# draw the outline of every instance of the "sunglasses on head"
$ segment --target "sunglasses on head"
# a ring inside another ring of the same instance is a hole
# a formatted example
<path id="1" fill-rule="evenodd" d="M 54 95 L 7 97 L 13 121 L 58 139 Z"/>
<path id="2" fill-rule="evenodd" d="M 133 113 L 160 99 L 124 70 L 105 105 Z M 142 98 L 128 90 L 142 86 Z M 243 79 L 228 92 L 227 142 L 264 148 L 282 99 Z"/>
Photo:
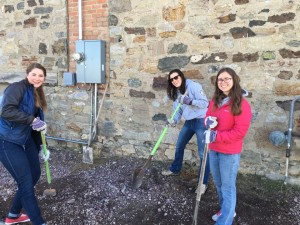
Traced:
<path id="1" fill-rule="evenodd" d="M 169 79 L 170 82 L 173 82 L 173 80 L 177 80 L 179 77 L 179 75 L 178 75 L 174 77 Z"/>

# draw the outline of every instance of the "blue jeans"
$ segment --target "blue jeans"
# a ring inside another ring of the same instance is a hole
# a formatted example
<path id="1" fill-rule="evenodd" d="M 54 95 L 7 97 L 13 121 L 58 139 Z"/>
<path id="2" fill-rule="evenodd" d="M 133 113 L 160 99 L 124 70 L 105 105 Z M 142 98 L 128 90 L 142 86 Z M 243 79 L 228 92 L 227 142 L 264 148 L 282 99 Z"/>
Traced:
<path id="1" fill-rule="evenodd" d="M 0 160 L 4 166 L 12 176 L 16 182 L 18 187 L 17 191 L 13 200 L 12 205 L 10 209 L 10 213 L 15 214 L 19 214 L 22 208 L 24 208 L 30 219 L 33 225 L 40 225 L 45 223 L 41 215 L 37 200 L 35 196 L 34 187 L 38 181 L 40 177 L 41 173 L 38 151 L 37 147 L 33 140 L 31 135 L 24 146 L 21 146 L 13 143 L 2 140 L 0 140 Z"/>
<path id="2" fill-rule="evenodd" d="M 204 145 L 205 147 L 204 138 L 204 132 L 206 128 L 204 124 L 204 120 L 201 118 L 202 119 L 198 119 L 186 120 L 179 134 L 178 141 L 177 139 L 176 147 L 175 158 L 169 169 L 174 173 L 178 173 L 181 171 L 182 167 L 183 160 L 185 147 L 195 133 L 197 138 L 198 152 L 201 160 L 199 170 L 199 175 L 200 173 L 201 167 L 204 151 Z M 206 184 L 208 183 L 210 170 L 209 169 L 209 160 L 207 157 L 207 160 L 204 177 L 203 183 Z"/>
<path id="3" fill-rule="evenodd" d="M 233 222 L 236 204 L 236 179 L 239 167 L 240 161 L 240 154 L 225 154 L 216 152 L 212 149 L 209 154 L 210 162 L 210 167 L 217 192 L 219 199 L 219 203 L 221 207 L 221 211 L 222 213 L 215 224 L 216 225 L 231 225 Z"/>

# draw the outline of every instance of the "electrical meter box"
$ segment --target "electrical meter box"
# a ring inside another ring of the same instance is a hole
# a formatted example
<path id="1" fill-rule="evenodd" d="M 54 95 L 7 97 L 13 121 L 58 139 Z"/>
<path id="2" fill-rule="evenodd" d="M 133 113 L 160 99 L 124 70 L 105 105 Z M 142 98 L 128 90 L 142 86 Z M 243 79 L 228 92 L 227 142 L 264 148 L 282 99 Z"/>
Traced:
<path id="1" fill-rule="evenodd" d="M 105 48 L 105 42 L 101 40 L 76 40 L 76 52 L 74 58 L 76 62 L 76 79 L 77 83 L 97 83 L 101 84 L 105 83 L 105 71 L 106 73 L 105 64 L 106 59 Z"/>
<path id="2" fill-rule="evenodd" d="M 64 86 L 72 86 L 76 85 L 76 74 L 71 72 L 64 72 L 63 75 L 63 82 Z"/>

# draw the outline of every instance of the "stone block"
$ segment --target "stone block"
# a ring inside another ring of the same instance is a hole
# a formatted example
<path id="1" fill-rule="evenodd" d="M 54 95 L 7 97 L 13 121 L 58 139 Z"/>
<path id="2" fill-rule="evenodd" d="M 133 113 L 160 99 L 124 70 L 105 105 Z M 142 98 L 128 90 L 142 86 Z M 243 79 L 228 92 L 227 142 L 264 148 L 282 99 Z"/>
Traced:
<path id="1" fill-rule="evenodd" d="M 34 14 L 48 14 L 52 12 L 53 11 L 53 7 L 35 7 L 33 11 L 34 11 Z"/>
<path id="2" fill-rule="evenodd" d="M 290 12 L 288 13 L 284 13 L 280 15 L 277 15 L 269 16 L 267 21 L 273 23 L 287 23 L 285 22 L 290 21 L 294 19 L 295 17 L 295 13 Z"/>
<path id="3" fill-rule="evenodd" d="M 154 121 L 166 121 L 167 117 L 166 114 L 160 113 L 156 114 L 152 117 L 153 122 Z"/>
<path id="4" fill-rule="evenodd" d="M 10 13 L 14 12 L 14 6 L 12 5 L 4 5 L 2 11 L 3 9 L 4 13 Z"/>
<path id="5" fill-rule="evenodd" d="M 266 22 L 267 21 L 257 20 L 251 20 L 249 23 L 249 27 L 258 26 L 263 26 Z"/>
<path id="6" fill-rule="evenodd" d="M 109 15 L 108 22 L 109 20 L 109 26 L 117 26 L 118 24 L 118 17 L 115 15 Z"/>
<path id="7" fill-rule="evenodd" d="M 159 35 L 161 38 L 168 38 L 175 37 L 177 33 L 176 31 L 167 31 L 163 32 L 160 32 Z"/>
<path id="8" fill-rule="evenodd" d="M 234 27 L 229 30 L 232 35 L 234 39 L 244 38 L 253 37 L 257 35 L 249 28 L 245 27 Z"/>
<path id="9" fill-rule="evenodd" d="M 294 51 L 287 49 L 281 49 L 280 48 L 279 53 L 282 57 L 282 58 L 286 59 L 284 58 L 300 58 L 300 51 Z"/>
<path id="10" fill-rule="evenodd" d="M 37 4 L 35 0 L 28 0 L 27 2 L 29 7 L 33 7 L 38 5 Z"/>
<path id="11" fill-rule="evenodd" d="M 186 8 L 184 4 L 181 4 L 177 7 L 163 7 L 162 11 L 162 15 L 164 19 L 164 20 L 169 21 L 182 21 L 185 16 L 186 12 Z"/>
<path id="12" fill-rule="evenodd" d="M 145 36 L 138 36 L 133 38 L 133 43 L 144 43 L 146 40 Z"/>
<path id="13" fill-rule="evenodd" d="M 236 14 L 231 14 L 217 18 L 219 19 L 219 23 L 228 23 L 232 22 L 236 20 Z"/>
<path id="14" fill-rule="evenodd" d="M 37 19 L 33 17 L 30 18 L 26 20 L 24 20 L 24 23 L 23 28 L 25 28 L 36 27 L 37 25 Z"/>
<path id="15" fill-rule="evenodd" d="M 254 62 L 258 60 L 259 58 L 258 52 L 254 53 L 247 53 L 243 54 L 239 52 L 239 53 L 233 55 L 232 60 L 234 62 L 244 62 L 242 61 L 249 62 Z"/>
<path id="16" fill-rule="evenodd" d="M 142 83 L 140 79 L 136 78 L 130 78 L 129 80 L 128 78 L 128 83 L 129 87 L 136 87 L 134 88 L 140 87 Z"/>
<path id="17" fill-rule="evenodd" d="M 155 77 L 153 78 L 153 82 L 152 86 L 154 90 L 161 90 L 165 91 L 167 87 L 168 83 L 167 78 L 165 77 Z"/>
<path id="18" fill-rule="evenodd" d="M 234 1 L 236 5 L 241 5 L 249 3 L 249 0 L 236 0 Z"/>
<path id="19" fill-rule="evenodd" d="M 111 12 L 120 13 L 122 13 L 127 12 L 132 10 L 131 1 L 129 0 L 121 0 L 123 1 L 115 0 L 110 0 L 109 8 Z"/>
<path id="20" fill-rule="evenodd" d="M 278 74 L 278 78 L 285 80 L 290 80 L 292 78 L 293 74 L 293 72 L 291 71 L 280 71 L 279 76 Z"/>
<path id="21" fill-rule="evenodd" d="M 283 96 L 291 96 L 300 95 L 300 82 L 294 83 L 285 82 L 281 80 L 282 81 L 276 81 L 274 87 L 274 91 L 276 95 Z"/>
<path id="22" fill-rule="evenodd" d="M 272 27 L 255 27 L 251 30 L 253 30 L 254 33 L 255 31 L 256 36 L 268 36 L 276 34 L 277 30 L 276 32 L 276 28 Z"/>
<path id="23" fill-rule="evenodd" d="M 151 99 L 155 98 L 155 94 L 151 92 L 138 91 L 131 89 L 129 90 L 129 94 L 131 97 L 142 98 L 146 98 Z"/>
<path id="24" fill-rule="evenodd" d="M 173 54 L 175 53 L 179 54 L 186 53 L 187 51 L 188 46 L 182 43 L 177 44 L 173 43 L 169 45 L 168 48 L 168 54 Z"/>
<path id="25" fill-rule="evenodd" d="M 272 60 L 276 59 L 276 57 L 275 52 L 271 51 L 264 51 L 262 54 L 263 61 L 264 60 Z"/>
<path id="26" fill-rule="evenodd" d="M 143 35 L 147 34 L 146 33 L 145 28 L 143 27 L 136 27 L 132 28 L 128 27 L 125 27 L 124 30 L 127 34 Z"/>
<path id="27" fill-rule="evenodd" d="M 212 53 L 212 54 L 208 56 L 209 55 L 202 55 L 192 56 L 191 59 L 191 63 L 196 64 L 202 64 L 211 63 L 222 62 L 226 60 L 227 58 L 227 54 L 225 52 L 221 52 L 219 53 Z"/>
<path id="28" fill-rule="evenodd" d="M 159 59 L 158 65 L 158 69 L 162 71 L 163 72 L 168 72 L 173 69 L 176 69 L 181 68 L 185 66 L 189 63 L 189 57 L 185 56 L 174 56 L 170 57 L 166 57 L 161 59 Z"/>
<path id="29" fill-rule="evenodd" d="M 300 47 L 300 40 L 293 40 L 291 41 L 290 41 L 286 43 L 288 46 L 295 47 Z"/>

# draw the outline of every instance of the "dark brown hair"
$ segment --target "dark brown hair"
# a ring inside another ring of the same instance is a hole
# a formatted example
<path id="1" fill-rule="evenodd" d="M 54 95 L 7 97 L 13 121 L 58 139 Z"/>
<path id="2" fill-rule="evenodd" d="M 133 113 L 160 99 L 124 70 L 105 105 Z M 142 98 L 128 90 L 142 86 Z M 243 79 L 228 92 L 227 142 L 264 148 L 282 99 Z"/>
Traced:
<path id="1" fill-rule="evenodd" d="M 220 103 L 221 103 L 223 99 L 227 97 L 223 92 L 223 91 L 219 89 L 218 84 L 218 78 L 221 73 L 226 72 L 232 77 L 233 85 L 228 95 L 230 98 L 231 111 L 233 115 L 237 115 L 241 114 L 242 110 L 241 111 L 242 94 L 242 90 L 240 84 L 240 79 L 239 77 L 233 69 L 229 68 L 225 67 L 227 68 L 222 68 L 218 73 L 215 82 L 215 92 L 213 97 L 214 101 L 214 108 L 217 108 Z"/>
<path id="2" fill-rule="evenodd" d="M 177 90 L 179 90 L 181 94 L 184 94 L 186 90 L 186 80 L 182 71 L 178 69 L 173 69 L 175 70 L 170 71 L 168 75 L 168 79 L 167 94 L 170 99 L 174 101 L 177 99 Z M 177 73 L 181 78 L 182 79 L 182 83 L 181 86 L 177 89 L 178 88 L 174 86 L 170 80 L 170 75 L 174 73 Z"/>
<path id="3" fill-rule="evenodd" d="M 47 105 L 45 96 L 42 84 L 41 86 L 35 89 L 34 93 L 35 101 L 35 106 L 37 107 L 41 107 L 45 112 L 47 109 Z M 28 75 L 32 70 L 36 68 L 42 70 L 44 74 L 45 78 L 46 76 L 46 70 L 41 64 L 37 63 L 33 63 L 29 65 L 26 70 L 26 74 Z"/>

